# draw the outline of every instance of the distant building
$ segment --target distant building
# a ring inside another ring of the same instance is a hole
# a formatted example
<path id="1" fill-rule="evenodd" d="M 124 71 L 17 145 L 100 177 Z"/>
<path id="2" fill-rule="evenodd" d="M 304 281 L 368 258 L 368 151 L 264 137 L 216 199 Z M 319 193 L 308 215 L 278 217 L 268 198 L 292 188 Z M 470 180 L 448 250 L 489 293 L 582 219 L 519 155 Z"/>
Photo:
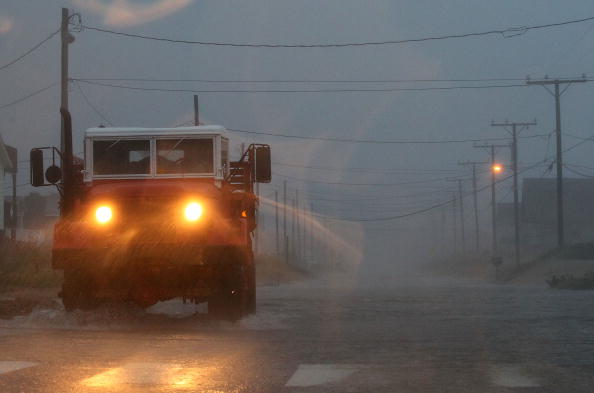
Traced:
<path id="1" fill-rule="evenodd" d="M 523 180 L 522 193 L 522 240 L 524 244 L 533 245 L 557 245 L 557 209 L 556 178 L 529 178 Z M 564 212 L 565 238 L 567 243 L 594 242 L 594 179 L 586 179 L 566 178 L 563 183 L 564 193 Z"/>
<path id="2" fill-rule="evenodd" d="M 44 195 L 32 191 L 29 195 L 21 197 L 19 201 L 20 215 L 23 218 L 20 220 L 22 229 L 27 230 L 43 230 L 49 226 L 53 225 L 59 216 L 59 195 L 55 193 Z"/>

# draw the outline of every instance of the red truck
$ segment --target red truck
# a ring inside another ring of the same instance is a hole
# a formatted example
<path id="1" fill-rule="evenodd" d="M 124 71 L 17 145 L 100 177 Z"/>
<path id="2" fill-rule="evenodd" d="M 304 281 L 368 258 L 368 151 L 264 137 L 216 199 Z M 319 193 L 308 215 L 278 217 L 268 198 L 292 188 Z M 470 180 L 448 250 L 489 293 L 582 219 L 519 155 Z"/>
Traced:
<path id="1" fill-rule="evenodd" d="M 64 280 L 60 295 L 66 310 L 91 309 L 105 302 L 131 302 L 146 307 L 161 301 L 180 297 L 195 303 L 208 302 L 208 313 L 216 318 L 234 320 L 256 310 L 256 288 L 252 238 L 256 225 L 258 199 L 254 192 L 254 182 L 271 182 L 270 146 L 262 144 L 251 144 L 237 161 L 229 161 L 229 141 L 222 126 L 202 126 L 178 128 L 92 128 L 85 132 L 83 160 L 72 155 L 72 134 L 70 114 L 61 110 L 63 118 L 63 149 L 37 148 L 31 150 L 31 184 L 35 186 L 56 185 L 61 193 L 61 216 L 54 229 L 52 263 L 54 268 L 63 270 Z M 51 153 L 54 163 L 58 157 L 62 165 L 44 166 L 44 152 Z"/>

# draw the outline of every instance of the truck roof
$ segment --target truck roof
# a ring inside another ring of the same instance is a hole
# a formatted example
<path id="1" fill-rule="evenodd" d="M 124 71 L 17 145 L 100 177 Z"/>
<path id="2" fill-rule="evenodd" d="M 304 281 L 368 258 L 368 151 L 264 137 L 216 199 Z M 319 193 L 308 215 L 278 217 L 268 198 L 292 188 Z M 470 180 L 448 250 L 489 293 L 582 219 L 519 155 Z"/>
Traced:
<path id="1" fill-rule="evenodd" d="M 219 135 L 226 136 L 224 127 L 217 125 L 202 125 L 204 126 L 181 127 L 151 128 L 129 127 L 97 127 L 86 130 L 85 135 L 87 137 L 116 137 L 153 136 L 180 136 L 203 135 Z"/>

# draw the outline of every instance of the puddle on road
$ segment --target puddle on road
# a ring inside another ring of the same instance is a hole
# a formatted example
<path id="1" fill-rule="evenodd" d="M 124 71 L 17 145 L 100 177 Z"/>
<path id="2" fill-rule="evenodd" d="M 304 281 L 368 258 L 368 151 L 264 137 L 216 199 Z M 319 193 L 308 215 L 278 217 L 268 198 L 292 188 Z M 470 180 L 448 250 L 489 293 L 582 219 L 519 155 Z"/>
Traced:
<path id="1" fill-rule="evenodd" d="M 539 381 L 532 377 L 527 375 L 523 367 L 514 365 L 501 365 L 497 366 L 493 366 L 490 371 L 491 380 L 494 385 L 511 388 L 522 388 L 539 387 L 540 385 Z"/>
<path id="2" fill-rule="evenodd" d="M 117 304 L 105 305 L 90 311 L 77 310 L 72 312 L 66 312 L 63 308 L 60 301 L 56 299 L 55 305 L 49 306 L 45 305 L 34 308 L 29 314 L 18 316 L 0 321 L 0 334 L 21 329 L 80 330 L 100 331 L 107 330 L 151 330 L 156 329 L 213 330 L 225 330 L 229 331 L 242 330 L 275 330 L 284 328 L 282 308 L 261 306 L 256 314 L 250 315 L 235 323 L 208 319 L 206 303 L 197 305 L 189 303 L 184 304 L 180 298 L 158 303 L 146 309 L 128 304 Z"/>

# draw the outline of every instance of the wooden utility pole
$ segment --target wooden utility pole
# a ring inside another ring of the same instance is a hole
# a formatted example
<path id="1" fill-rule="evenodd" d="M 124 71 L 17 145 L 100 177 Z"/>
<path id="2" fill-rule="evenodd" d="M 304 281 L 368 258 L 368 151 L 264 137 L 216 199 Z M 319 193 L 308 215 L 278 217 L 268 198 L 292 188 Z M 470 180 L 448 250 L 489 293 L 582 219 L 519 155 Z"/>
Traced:
<path id="1" fill-rule="evenodd" d="M 295 258 L 296 252 L 296 232 L 295 228 L 296 222 L 296 210 L 298 195 L 298 190 L 295 190 L 295 197 L 293 200 L 292 206 L 291 231 L 291 239 L 290 243 L 291 251 L 291 257 L 294 261 Z"/>
<path id="2" fill-rule="evenodd" d="M 61 36 L 61 97 L 60 108 L 67 110 L 69 110 L 69 98 L 68 94 L 69 72 L 69 45 L 74 42 L 75 38 L 69 31 L 69 24 L 70 16 L 68 8 L 62 8 L 61 17 L 61 30 L 60 28 Z M 62 118 L 61 129 L 61 151 L 64 152 L 64 123 Z"/>
<path id="3" fill-rule="evenodd" d="M 287 183 L 286 179 L 283 183 L 283 240 L 285 259 L 285 263 L 288 263 L 289 259 L 288 239 L 287 232 Z"/>
<path id="4" fill-rule="evenodd" d="M 456 254 L 457 250 L 457 200 L 457 196 L 455 192 L 453 193 L 452 204 L 452 209 L 453 207 L 452 214 L 453 236 L 453 253 Z"/>
<path id="5" fill-rule="evenodd" d="M 275 235 L 276 255 L 280 257 L 280 248 L 279 229 L 279 205 L 278 190 L 275 190 Z"/>
<path id="6" fill-rule="evenodd" d="M 16 195 L 17 182 L 16 178 L 17 172 L 17 164 L 15 161 L 14 167 L 11 174 L 12 180 L 12 187 L 11 220 L 11 235 L 10 237 L 12 241 L 16 241 L 17 219 L 18 219 L 17 212 L 17 193 Z"/>
<path id="7" fill-rule="evenodd" d="M 490 149 L 491 179 L 491 202 L 492 224 L 492 257 L 497 257 L 498 251 L 497 225 L 497 221 L 496 184 L 496 179 L 497 171 L 494 167 L 497 165 L 495 151 L 496 147 L 509 147 L 509 145 L 498 145 L 492 144 L 476 145 L 475 143 L 474 148 L 486 148 Z M 500 167 L 499 171 L 503 170 Z"/>
<path id="8" fill-rule="evenodd" d="M 255 255 L 258 255 L 259 251 L 260 243 L 260 230 L 259 226 L 260 222 L 260 218 L 259 209 L 255 209 L 255 216 L 254 218 L 256 226 L 256 230 L 254 232 L 254 251 Z M 259 183 L 255 183 L 255 188 L 256 200 L 259 206 L 260 194 L 259 187 Z"/>
<path id="9" fill-rule="evenodd" d="M 564 198 L 563 189 L 563 172 L 561 119 L 560 96 L 574 83 L 582 83 L 587 81 L 584 75 L 581 79 L 560 79 L 551 80 L 545 77 L 543 80 L 531 80 L 529 79 L 525 82 L 529 85 L 541 85 L 555 98 L 556 120 L 556 127 L 555 131 L 556 135 L 556 189 L 557 225 L 558 247 L 562 248 L 565 244 L 564 227 L 564 206 L 563 202 Z M 554 85 L 554 92 L 551 92 L 546 86 Z M 560 85 L 567 85 L 561 92 Z"/>
<path id="10" fill-rule="evenodd" d="M 448 179 L 445 181 L 452 182 L 458 182 L 458 195 L 454 194 L 453 198 L 454 220 L 454 246 L 456 246 L 456 200 L 458 200 L 460 207 L 460 215 L 461 241 L 461 246 L 462 254 L 465 255 L 466 251 L 465 227 L 464 218 L 464 213 L 463 194 L 462 183 L 463 179 Z"/>
<path id="11" fill-rule="evenodd" d="M 441 255 L 445 254 L 445 247 L 446 243 L 445 236 L 445 228 L 446 222 L 445 207 L 441 207 L 440 210 L 441 215 L 440 236 L 440 245 Z"/>
<path id="12" fill-rule="evenodd" d="M 300 241 L 299 248 L 301 249 L 300 253 L 301 257 L 301 260 L 302 264 L 305 259 L 305 219 L 304 221 L 305 215 L 305 202 L 301 202 L 301 208 L 299 211 L 299 223 L 300 233 L 299 237 Z"/>
<path id="13" fill-rule="evenodd" d="M 512 135 L 512 143 L 511 147 L 512 151 L 513 181 L 514 207 L 514 217 L 515 259 L 516 265 L 520 265 L 520 232 L 519 209 L 518 180 L 518 158 L 517 135 L 520 131 L 532 125 L 537 125 L 536 120 L 532 122 L 514 122 L 510 123 L 506 119 L 505 123 L 500 123 L 492 122 L 491 126 L 496 127 L 503 127 Z M 511 131 L 508 129 L 511 125 Z M 519 126 L 521 130 L 517 130 Z"/>
<path id="14" fill-rule="evenodd" d="M 463 195 L 462 184 L 462 179 L 458 179 L 458 193 L 460 205 L 460 216 L 461 234 L 461 238 L 462 252 L 464 256 L 466 252 L 465 230 L 464 215 Z"/>
<path id="15" fill-rule="evenodd" d="M 479 165 L 488 164 L 485 162 L 475 162 L 468 161 L 464 162 L 458 162 L 459 165 L 467 166 L 471 166 L 472 170 L 473 199 L 474 209 L 475 233 L 475 246 L 477 254 L 480 250 L 479 219 L 478 213 L 478 209 L 477 192 L 478 194 L 477 185 L 477 179 L 476 166 Z"/>
<path id="16" fill-rule="evenodd" d="M 199 106 L 198 95 L 195 95 L 193 96 L 194 100 L 194 124 L 195 126 L 199 126 L 200 125 L 199 116 Z"/>
<path id="17" fill-rule="evenodd" d="M 309 240 L 310 260 L 312 263 L 315 259 L 314 230 L 314 207 L 312 202 L 310 202 L 309 227 Z"/>
<path id="18" fill-rule="evenodd" d="M 295 221 L 294 226 L 295 229 L 294 240 L 295 256 L 298 263 L 300 263 L 302 250 L 300 246 L 301 246 L 301 241 L 300 212 L 299 193 L 296 189 L 296 193 L 294 209 L 294 217 Z"/>

